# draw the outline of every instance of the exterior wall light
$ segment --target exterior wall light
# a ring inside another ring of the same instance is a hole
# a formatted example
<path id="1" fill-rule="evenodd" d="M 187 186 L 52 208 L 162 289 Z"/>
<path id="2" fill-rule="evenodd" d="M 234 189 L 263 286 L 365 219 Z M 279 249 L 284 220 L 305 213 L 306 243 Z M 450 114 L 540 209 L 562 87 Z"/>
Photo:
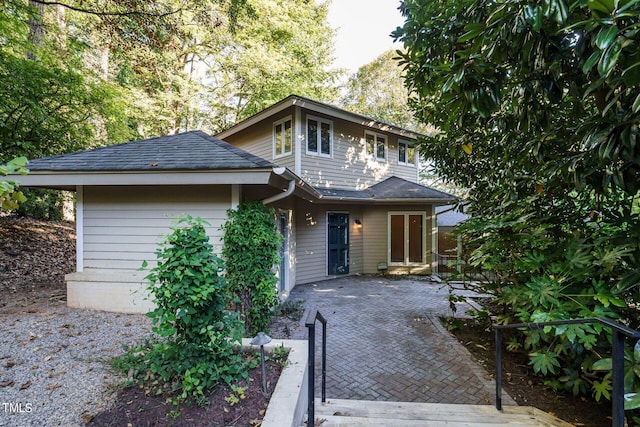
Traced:
<path id="1" fill-rule="evenodd" d="M 359 218 L 355 218 L 354 222 L 357 228 L 362 228 L 362 223 L 360 219 Z"/>

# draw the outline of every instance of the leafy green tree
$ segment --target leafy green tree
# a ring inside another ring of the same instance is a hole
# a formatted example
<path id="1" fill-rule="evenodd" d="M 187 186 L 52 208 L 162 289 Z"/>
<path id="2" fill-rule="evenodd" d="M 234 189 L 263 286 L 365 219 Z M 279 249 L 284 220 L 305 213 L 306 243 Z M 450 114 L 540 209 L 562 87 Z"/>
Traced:
<path id="1" fill-rule="evenodd" d="M 5 162 L 14 157 L 38 157 L 76 150 L 113 139 L 120 140 L 130 135 L 122 100 L 114 86 L 98 78 L 83 66 L 83 53 L 87 47 L 79 41 L 58 32 L 59 28 L 50 22 L 50 14 L 41 15 L 21 2 L 8 1 L 0 11 L 0 116 L 0 160 Z M 38 37 L 33 37 L 34 22 L 38 22 Z"/>
<path id="2" fill-rule="evenodd" d="M 471 251 L 467 265 L 492 271 L 494 278 L 484 289 L 496 295 L 504 308 L 501 320 L 525 322 L 583 317 L 625 318 L 636 327 L 639 319 L 620 308 L 638 297 L 633 291 L 640 282 L 640 209 L 637 196 L 640 153 L 637 142 L 640 102 L 640 34 L 638 30 L 640 3 L 632 1 L 603 0 L 568 2 L 557 0 L 495 2 L 480 0 L 451 1 L 404 0 L 401 7 L 407 22 L 394 33 L 404 44 L 403 62 L 411 107 L 420 121 L 434 125 L 438 132 L 422 141 L 422 152 L 428 155 L 441 175 L 450 182 L 468 189 L 475 217 L 461 231 Z M 560 364 L 571 373 L 558 376 L 560 383 L 576 392 L 586 388 L 576 383 L 578 377 L 602 396 L 603 379 L 596 382 L 583 374 L 580 365 L 601 352 L 598 346 L 609 347 L 600 329 L 555 328 L 529 332 L 523 344 L 530 353 L 535 371 L 560 373 Z"/>
<path id="3" fill-rule="evenodd" d="M 220 130 L 252 115 L 272 104 L 292 94 L 310 97 L 319 100 L 332 101 L 338 96 L 334 86 L 340 72 L 328 70 L 331 64 L 334 32 L 327 22 L 328 2 L 321 3 L 302 0 L 277 0 L 273 1 L 246 0 L 252 11 L 245 18 L 238 21 L 234 32 L 228 35 L 229 41 L 222 40 L 220 54 L 211 58 L 211 67 L 207 70 L 208 76 L 214 83 L 207 95 L 210 117 L 208 127 Z"/>
<path id="4" fill-rule="evenodd" d="M 225 277 L 229 284 L 229 292 L 236 303 L 244 319 L 247 333 L 252 336 L 259 332 L 268 330 L 271 310 L 278 302 L 276 283 L 277 279 L 273 267 L 279 263 L 279 250 L 282 238 L 275 226 L 275 216 L 273 210 L 264 206 L 261 202 L 241 203 L 236 210 L 228 210 L 228 220 L 221 226 L 224 233 L 222 254 L 226 265 Z"/>
<path id="5" fill-rule="evenodd" d="M 398 53 L 394 50 L 388 50 L 369 63 L 360 67 L 356 73 L 350 77 L 345 86 L 343 95 L 340 100 L 341 106 L 350 111 L 368 116 L 384 122 L 419 131 L 425 131 L 424 126 L 416 120 L 411 111 L 407 102 L 408 91 L 404 84 L 403 72 L 398 62 Z"/>

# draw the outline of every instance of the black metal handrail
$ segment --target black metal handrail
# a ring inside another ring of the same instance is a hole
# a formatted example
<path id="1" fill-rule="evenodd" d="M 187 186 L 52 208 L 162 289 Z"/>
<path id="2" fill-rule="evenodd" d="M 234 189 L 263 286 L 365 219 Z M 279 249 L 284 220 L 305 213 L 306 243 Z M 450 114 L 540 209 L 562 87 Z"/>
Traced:
<path id="1" fill-rule="evenodd" d="M 573 324 L 588 324 L 599 323 L 612 329 L 612 395 L 611 399 L 612 409 L 612 427 L 624 427 L 624 342 L 625 336 L 631 338 L 640 339 L 640 332 L 613 321 L 601 318 L 586 318 L 533 323 L 527 323 L 503 325 L 494 324 L 496 343 L 496 408 L 502 411 L 502 400 L 501 396 L 502 384 L 502 329 L 540 329 L 546 326 L 555 326 Z"/>
<path id="2" fill-rule="evenodd" d="M 315 425 L 315 335 L 316 321 L 320 321 L 322 325 L 322 386 L 321 390 L 322 398 L 322 403 L 326 403 L 326 320 L 315 307 L 311 307 L 306 318 L 305 325 L 308 329 L 309 334 L 308 341 L 308 420 L 307 425 L 311 426 Z"/>

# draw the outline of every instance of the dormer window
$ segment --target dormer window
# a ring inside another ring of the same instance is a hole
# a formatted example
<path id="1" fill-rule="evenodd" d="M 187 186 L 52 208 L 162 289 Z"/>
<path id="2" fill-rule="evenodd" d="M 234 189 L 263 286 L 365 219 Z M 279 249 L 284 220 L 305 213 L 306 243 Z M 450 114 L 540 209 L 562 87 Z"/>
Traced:
<path id="1" fill-rule="evenodd" d="M 333 135 L 333 122 L 322 118 L 311 116 L 307 116 L 307 154 L 326 156 L 330 157 L 332 155 Z"/>
<path id="2" fill-rule="evenodd" d="M 273 127 L 274 157 L 275 158 L 291 154 L 292 150 L 293 133 L 292 132 L 292 120 L 290 116 L 274 123 Z"/>
<path id="3" fill-rule="evenodd" d="M 385 135 L 375 133 L 371 132 L 365 132 L 365 138 L 366 152 L 368 156 L 380 161 L 386 161 L 387 157 L 387 139 Z"/>
<path id="4" fill-rule="evenodd" d="M 416 151 L 414 145 L 405 141 L 398 141 L 398 163 L 402 165 L 415 166 Z"/>

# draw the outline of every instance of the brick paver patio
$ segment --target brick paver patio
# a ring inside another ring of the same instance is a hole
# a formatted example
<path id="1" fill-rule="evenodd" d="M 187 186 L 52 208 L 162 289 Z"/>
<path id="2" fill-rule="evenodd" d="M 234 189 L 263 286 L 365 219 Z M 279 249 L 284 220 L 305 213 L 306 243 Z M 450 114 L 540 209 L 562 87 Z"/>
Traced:
<path id="1" fill-rule="evenodd" d="M 344 278 L 297 286 L 290 295 L 290 300 L 305 300 L 305 306 L 315 305 L 328 321 L 327 380 L 327 397 L 337 399 L 379 400 L 394 401 L 473 404 L 494 404 L 495 383 L 484 369 L 473 361 L 471 355 L 440 323 L 438 316 L 450 314 L 446 286 L 428 281 L 406 279 L 394 280 L 372 276 L 351 276 Z M 293 338 L 306 338 L 306 329 L 300 329 Z M 508 396 L 503 395 L 504 404 L 515 404 Z"/>

